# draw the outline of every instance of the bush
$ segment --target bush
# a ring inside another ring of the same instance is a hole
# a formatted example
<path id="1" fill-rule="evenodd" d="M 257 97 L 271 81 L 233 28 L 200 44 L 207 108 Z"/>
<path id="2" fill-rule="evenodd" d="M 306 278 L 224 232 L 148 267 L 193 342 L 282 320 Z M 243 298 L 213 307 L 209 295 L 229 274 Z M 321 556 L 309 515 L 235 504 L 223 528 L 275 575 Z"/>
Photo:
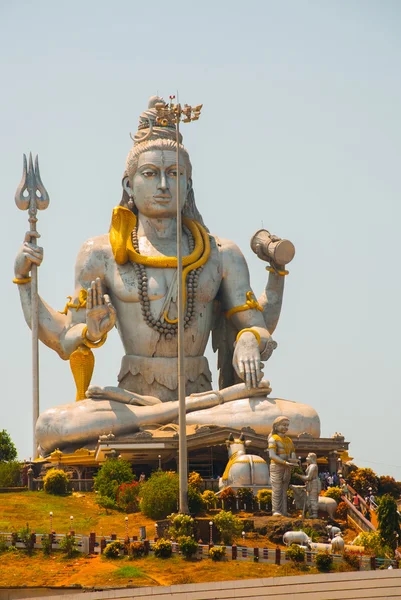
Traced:
<path id="1" fill-rule="evenodd" d="M 44 478 L 44 491 L 49 494 L 57 495 L 59 496 L 66 495 L 68 491 L 69 477 L 63 470 L 59 469 L 51 468 L 46 474 Z"/>
<path id="2" fill-rule="evenodd" d="M 49 556 L 51 554 L 52 548 L 52 539 L 50 535 L 48 534 L 44 534 L 41 539 L 41 541 L 42 551 L 45 556 Z"/>
<path id="3" fill-rule="evenodd" d="M 301 563 L 305 561 L 305 552 L 303 548 L 296 544 L 291 544 L 289 548 L 286 551 L 286 556 L 294 563 Z"/>
<path id="4" fill-rule="evenodd" d="M 67 557 L 70 558 L 74 556 L 76 552 L 76 543 L 75 538 L 74 536 L 67 533 L 61 540 L 59 546 L 62 551 L 66 553 Z"/>
<path id="5" fill-rule="evenodd" d="M 338 505 L 341 501 L 341 498 L 343 494 L 341 488 L 333 486 L 328 489 L 324 492 L 324 496 L 327 497 L 334 499 L 337 503 Z"/>
<path id="6" fill-rule="evenodd" d="M 142 513 L 154 520 L 163 519 L 177 509 L 178 494 L 179 488 L 179 483 L 178 474 L 166 471 L 157 471 L 152 474 L 150 478 L 141 485 L 140 496 L 140 506 Z"/>
<path id="7" fill-rule="evenodd" d="M 360 560 L 358 555 L 351 552 L 345 551 L 344 551 L 342 556 L 345 563 L 349 566 L 354 570 L 359 570 L 360 566 Z"/>
<path id="8" fill-rule="evenodd" d="M 7 539 L 5 535 L 0 535 L 0 555 L 8 550 L 7 541 Z"/>
<path id="9" fill-rule="evenodd" d="M 216 507 L 218 498 L 216 494 L 211 490 L 205 490 L 202 494 L 202 498 L 207 509 L 209 510 Z"/>
<path id="10" fill-rule="evenodd" d="M 171 557 L 172 551 L 172 543 L 168 540 L 161 538 L 153 545 L 154 555 L 157 557 L 163 558 L 167 558 Z"/>
<path id="11" fill-rule="evenodd" d="M 379 499 L 377 511 L 378 529 L 384 545 L 389 546 L 394 550 L 397 546 L 397 542 L 401 537 L 401 533 L 399 520 L 399 516 L 397 510 L 397 504 L 394 498 L 388 494 L 386 494 Z"/>
<path id="12" fill-rule="evenodd" d="M 253 506 L 253 499 L 254 497 L 252 489 L 247 487 L 242 487 L 237 490 L 237 498 L 239 499 L 243 506 L 246 505 L 247 509 L 252 510 Z"/>
<path id="13" fill-rule="evenodd" d="M 119 486 L 117 492 L 117 505 L 119 509 L 127 513 L 133 513 L 139 511 L 139 494 L 140 486 L 138 482 L 134 482 L 130 483 L 124 483 Z"/>
<path id="14" fill-rule="evenodd" d="M 392 553 L 391 548 L 385 546 L 379 533 L 377 532 L 363 532 L 358 535 L 358 537 L 354 540 L 353 544 L 358 545 L 364 547 L 365 551 L 369 551 L 376 556 L 380 558 L 391 557 Z"/>
<path id="15" fill-rule="evenodd" d="M 145 547 L 143 543 L 144 542 L 134 541 L 129 544 L 128 553 L 129 551 L 129 556 L 133 559 L 140 558 L 144 555 L 145 551 Z"/>
<path id="16" fill-rule="evenodd" d="M 348 508 L 347 504 L 343 501 L 341 501 L 338 505 L 335 513 L 335 517 L 340 520 L 347 520 Z"/>
<path id="17" fill-rule="evenodd" d="M 178 540 L 179 549 L 185 558 L 189 559 L 197 553 L 198 549 L 198 545 L 195 539 L 189 536 L 181 536 Z"/>
<path id="18" fill-rule="evenodd" d="M 315 528 L 306 526 L 298 529 L 296 530 L 303 531 L 312 541 L 313 542 L 317 542 L 320 537 L 319 533 Z"/>
<path id="19" fill-rule="evenodd" d="M 108 497 L 115 501 L 117 498 L 117 492 L 120 485 L 124 483 L 130 483 L 134 481 L 135 477 L 132 472 L 130 463 L 128 461 L 121 459 L 116 459 L 110 458 L 105 462 L 94 477 L 94 489 L 99 492 L 100 495 Z"/>
<path id="20" fill-rule="evenodd" d="M 371 487 L 374 495 L 377 494 L 379 480 L 375 473 L 372 469 L 368 468 L 359 468 L 352 472 L 348 476 L 348 483 L 363 497 L 368 494 L 369 487 Z"/>
<path id="21" fill-rule="evenodd" d="M 188 485 L 193 487 L 194 488 L 199 492 L 200 492 L 203 480 L 199 473 L 192 471 L 193 472 L 189 473 L 188 480 Z"/>
<path id="22" fill-rule="evenodd" d="M 175 514 L 173 512 L 168 518 L 170 519 L 171 525 L 168 531 L 169 536 L 174 540 L 178 540 L 179 537 L 186 536 L 192 536 L 194 527 L 194 520 L 191 516 L 179 513 Z"/>
<path id="23" fill-rule="evenodd" d="M 95 501 L 100 507 L 105 509 L 107 515 L 108 513 L 109 515 L 108 510 L 110 510 L 117 509 L 117 505 L 115 501 L 113 499 L 106 496 L 98 496 Z"/>
<path id="24" fill-rule="evenodd" d="M 222 561 L 225 556 L 226 551 L 226 547 L 224 546 L 220 546 L 222 547 L 211 547 L 209 550 L 209 556 L 212 560 L 216 562 L 218 561 Z"/>
<path id="25" fill-rule="evenodd" d="M 394 499 L 399 499 L 401 494 L 401 482 L 397 482 L 393 477 L 387 476 L 380 476 L 379 479 L 378 491 L 378 495 L 381 496 L 387 494 L 391 495 Z"/>
<path id="26" fill-rule="evenodd" d="M 262 489 L 257 492 L 257 498 L 258 502 L 260 502 L 262 510 L 264 508 L 265 511 L 271 512 L 272 510 L 272 491 L 267 489 Z"/>
<path id="27" fill-rule="evenodd" d="M 223 489 L 219 495 L 219 498 L 223 501 L 225 510 L 226 508 L 231 509 L 235 508 L 236 504 L 236 494 L 234 490 L 230 487 L 228 487 Z"/>
<path id="28" fill-rule="evenodd" d="M 30 529 L 29 525 L 27 522 L 26 526 L 21 528 L 18 532 L 18 538 L 24 545 L 28 555 L 32 555 L 34 547 L 34 543 L 31 530 Z"/>
<path id="29" fill-rule="evenodd" d="M 242 529 L 242 523 L 240 519 L 232 514 L 230 511 L 224 511 L 222 510 L 212 519 L 216 526 L 220 534 L 222 540 L 225 544 L 229 545 L 237 538 L 241 535 Z"/>
<path id="30" fill-rule="evenodd" d="M 15 446 L 11 439 L 11 438 L 7 431 L 4 428 L 0 433 L 0 462 L 5 462 L 14 461 L 17 457 L 17 451 Z"/>
<path id="31" fill-rule="evenodd" d="M 203 511 L 205 507 L 205 502 L 204 504 L 203 498 L 199 491 L 195 488 L 189 484 L 188 489 L 188 506 L 190 513 L 196 515 Z"/>
<path id="32" fill-rule="evenodd" d="M 103 552 L 103 556 L 106 558 L 111 559 L 116 559 L 120 556 L 120 552 L 122 547 L 120 541 L 116 540 L 113 541 L 107 544 Z"/>
<path id="33" fill-rule="evenodd" d="M 332 568 L 333 560 L 332 556 L 326 552 L 318 552 L 315 557 L 315 561 L 317 569 L 321 572 L 330 572 L 331 568 Z"/>
<path id="34" fill-rule="evenodd" d="M 0 462 L 0 487 L 14 487 L 20 485 L 21 464 L 16 461 L 11 461 L 9 462 Z"/>
<path id="35" fill-rule="evenodd" d="M 303 484 L 304 483 L 302 479 L 301 480 L 300 475 L 304 475 L 303 469 L 299 466 L 294 466 L 291 470 L 290 484 L 297 485 Z"/>

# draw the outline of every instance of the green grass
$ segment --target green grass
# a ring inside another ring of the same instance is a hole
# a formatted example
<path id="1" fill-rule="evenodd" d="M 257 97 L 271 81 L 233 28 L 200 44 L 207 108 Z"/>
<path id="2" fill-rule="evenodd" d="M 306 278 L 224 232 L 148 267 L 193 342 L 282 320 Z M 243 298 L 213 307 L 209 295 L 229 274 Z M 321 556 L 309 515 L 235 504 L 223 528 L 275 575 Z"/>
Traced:
<path id="1" fill-rule="evenodd" d="M 133 578 L 142 577 L 146 576 L 144 572 L 140 569 L 137 567 L 126 565 L 116 570 L 113 574 L 115 577 L 122 578 Z"/>

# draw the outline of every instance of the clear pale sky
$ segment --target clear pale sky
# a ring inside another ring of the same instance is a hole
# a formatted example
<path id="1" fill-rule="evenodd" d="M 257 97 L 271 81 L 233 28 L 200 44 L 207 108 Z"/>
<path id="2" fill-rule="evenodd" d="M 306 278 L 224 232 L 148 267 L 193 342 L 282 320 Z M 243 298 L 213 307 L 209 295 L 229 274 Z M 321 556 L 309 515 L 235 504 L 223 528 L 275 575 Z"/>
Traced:
<path id="1" fill-rule="evenodd" d="M 395 0 L 280 0 L 200 2 L 74 1 L 64 3 L 47 0 L 0 2 L 1 106 L 0 176 L 2 201 L 1 320 L 1 374 L 0 427 L 9 430 L 22 460 L 32 455 L 31 353 L 30 332 L 23 319 L 17 288 L 12 283 L 14 257 L 28 227 L 27 215 L 16 208 L 13 197 L 21 177 L 23 152 L 39 153 L 42 178 L 52 198 L 48 210 L 39 214 L 38 228 L 46 255 L 40 271 L 40 293 L 53 308 L 62 309 L 73 290 L 74 259 L 83 240 L 108 231 L 112 208 L 120 201 L 123 169 L 138 117 L 150 95 L 180 93 L 181 102 L 205 104 L 201 120 L 183 128 L 184 142 L 192 157 L 196 201 L 210 230 L 239 244 L 248 261 L 253 289 L 258 297 L 264 286 L 267 272 L 248 246 L 252 234 L 262 226 L 294 242 L 297 252 L 287 279 L 282 316 L 274 337 L 280 345 L 264 369 L 276 396 L 311 404 L 320 413 L 323 437 L 342 432 L 351 443 L 350 454 L 358 464 L 401 479 L 400 432 L 401 342 L 399 261 L 401 124 L 401 4 Z M 74 400 L 75 392 L 69 365 L 41 344 L 41 410 Z M 123 350 L 115 330 L 97 353 L 93 383 L 114 386 Z M 216 358 L 209 352 L 211 367 Z"/>

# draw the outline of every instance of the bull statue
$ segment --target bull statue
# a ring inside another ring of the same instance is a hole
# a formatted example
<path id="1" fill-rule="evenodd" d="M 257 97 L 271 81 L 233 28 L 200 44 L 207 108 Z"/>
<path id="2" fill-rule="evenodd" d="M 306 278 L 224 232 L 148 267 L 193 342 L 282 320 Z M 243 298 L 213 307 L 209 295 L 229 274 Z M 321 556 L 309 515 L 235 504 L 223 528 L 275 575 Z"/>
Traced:
<path id="1" fill-rule="evenodd" d="M 310 508 L 306 491 L 306 487 L 301 485 L 290 485 L 290 487 L 294 493 L 294 498 L 295 504 L 297 509 L 310 512 Z M 322 496 L 318 496 L 318 510 L 327 514 L 332 519 L 334 518 L 334 514 L 337 508 L 337 502 L 332 498 Z"/>
<path id="2" fill-rule="evenodd" d="M 222 476 L 219 480 L 219 487 L 220 491 L 228 486 L 232 488 L 249 487 L 254 491 L 265 488 L 270 486 L 269 468 L 265 460 L 259 456 L 246 454 L 246 446 L 250 444 L 250 441 L 245 441 L 245 437 L 242 432 L 239 438 L 234 438 L 232 432 L 226 442 L 229 459 Z"/>
<path id="3" fill-rule="evenodd" d="M 331 550 L 333 554 L 341 554 L 344 552 L 345 544 L 343 539 L 340 534 L 336 534 L 336 535 L 331 541 Z"/>
<path id="4" fill-rule="evenodd" d="M 338 527 L 332 525 L 328 525 L 327 524 L 326 529 L 328 533 L 329 539 L 332 539 L 339 534 L 341 535 L 341 529 Z"/>
<path id="5" fill-rule="evenodd" d="M 311 538 L 303 531 L 299 530 L 300 531 L 287 531 L 283 536 L 283 541 L 284 545 L 289 546 L 292 544 L 296 544 L 309 547 L 312 542 Z"/>

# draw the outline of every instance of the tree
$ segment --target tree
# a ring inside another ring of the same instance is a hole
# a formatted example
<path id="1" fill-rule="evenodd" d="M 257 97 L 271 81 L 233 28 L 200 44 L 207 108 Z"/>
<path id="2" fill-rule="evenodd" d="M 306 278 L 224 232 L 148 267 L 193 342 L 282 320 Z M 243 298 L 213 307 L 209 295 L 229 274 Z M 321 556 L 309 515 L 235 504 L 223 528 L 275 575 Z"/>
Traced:
<path id="1" fill-rule="evenodd" d="M 235 539 L 241 535 L 242 527 L 242 523 L 240 519 L 232 514 L 231 511 L 224 511 L 222 510 L 212 519 L 216 526 L 219 532 L 221 537 L 224 544 L 231 544 Z"/>
<path id="2" fill-rule="evenodd" d="M 105 462 L 94 477 L 94 488 L 102 496 L 107 496 L 116 502 L 118 488 L 123 483 L 130 483 L 134 481 L 135 477 L 132 472 L 130 463 L 127 460 L 110 458 Z"/>
<path id="3" fill-rule="evenodd" d="M 15 460 L 17 456 L 17 451 L 15 446 L 11 439 L 11 438 L 7 431 L 4 428 L 0 433 L 0 462 L 6 462 Z"/>
<path id="4" fill-rule="evenodd" d="M 393 477 L 387 476 L 379 476 L 379 482 L 378 495 L 381 496 L 385 494 L 388 494 L 397 499 L 401 496 L 401 482 L 397 482 Z"/>
<path id="5" fill-rule="evenodd" d="M 373 495 L 377 494 L 379 481 L 377 475 L 372 469 L 368 468 L 359 468 L 349 474 L 348 479 L 349 484 L 356 490 L 359 495 L 365 496 L 368 494 L 369 488 L 372 488 Z"/>
<path id="6" fill-rule="evenodd" d="M 379 499 L 377 512 L 378 526 L 378 530 L 383 541 L 383 544 L 390 546 L 394 551 L 397 546 L 397 541 L 400 537 L 401 532 L 400 529 L 399 516 L 397 510 L 397 504 L 393 497 L 388 494 L 386 494 Z"/>
<path id="7" fill-rule="evenodd" d="M 140 509 L 143 514 L 155 520 L 164 518 L 178 508 L 177 507 L 179 488 L 179 479 L 177 473 L 168 471 L 155 471 L 148 480 L 142 484 L 140 492 Z"/>

